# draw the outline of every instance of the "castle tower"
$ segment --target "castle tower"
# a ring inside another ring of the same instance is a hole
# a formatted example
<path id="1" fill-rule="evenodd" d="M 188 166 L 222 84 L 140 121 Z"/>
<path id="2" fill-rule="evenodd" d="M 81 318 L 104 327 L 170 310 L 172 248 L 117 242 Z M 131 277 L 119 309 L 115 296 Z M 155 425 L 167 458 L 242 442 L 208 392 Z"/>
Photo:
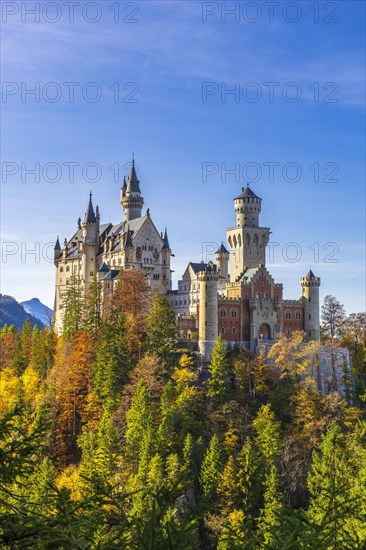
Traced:
<path id="1" fill-rule="evenodd" d="M 83 277 L 86 287 L 85 289 L 87 294 L 87 287 L 88 285 L 96 274 L 97 260 L 99 233 L 99 210 L 97 206 L 98 219 L 96 215 L 95 215 L 92 203 L 92 194 L 90 191 L 89 202 L 82 226 L 82 255 Z"/>
<path id="2" fill-rule="evenodd" d="M 59 240 L 59 236 L 57 236 L 57 237 L 54 249 L 54 257 L 55 263 L 61 256 L 61 248 Z"/>
<path id="3" fill-rule="evenodd" d="M 133 260 L 134 246 L 132 242 L 132 237 L 130 228 L 128 226 L 125 238 L 124 246 L 125 252 L 125 267 L 129 266 L 133 264 Z"/>
<path id="4" fill-rule="evenodd" d="M 167 232 L 167 228 L 165 228 L 164 236 L 163 239 L 164 243 L 162 249 L 163 273 L 162 271 L 163 281 L 163 285 L 166 290 L 171 290 L 171 283 L 170 262 L 171 250 L 170 246 Z"/>
<path id="5" fill-rule="evenodd" d="M 248 268 L 255 268 L 261 265 L 265 266 L 265 254 L 270 232 L 269 228 L 259 226 L 259 215 L 261 211 L 261 199 L 248 186 L 242 189 L 241 194 L 234 199 L 234 207 L 237 218 L 237 226 L 234 228 L 227 229 L 227 238 L 230 248 L 230 282 L 235 282 Z"/>
<path id="6" fill-rule="evenodd" d="M 211 261 L 205 270 L 198 272 L 198 278 L 200 289 L 199 318 L 199 350 L 206 360 L 210 360 L 212 354 L 212 350 L 216 342 L 218 335 L 218 287 L 219 275 L 216 267 Z"/>
<path id="7" fill-rule="evenodd" d="M 221 277 L 222 277 L 228 280 L 228 271 L 229 253 L 225 247 L 223 243 L 222 242 L 220 246 L 218 249 L 215 253 L 216 263 L 217 263 L 217 267 L 220 272 Z"/>
<path id="8" fill-rule="evenodd" d="M 125 221 L 129 221 L 141 217 L 141 213 L 144 202 L 141 192 L 140 187 L 140 183 L 137 177 L 135 167 L 134 160 L 133 158 L 132 163 L 131 171 L 126 184 L 125 178 L 121 190 L 121 202 L 124 210 L 125 216 Z"/>
<path id="9" fill-rule="evenodd" d="M 304 330 L 309 340 L 319 340 L 320 338 L 319 300 L 320 277 L 316 277 L 310 269 L 308 274 L 301 279 L 302 293 L 302 298 L 304 306 Z"/>

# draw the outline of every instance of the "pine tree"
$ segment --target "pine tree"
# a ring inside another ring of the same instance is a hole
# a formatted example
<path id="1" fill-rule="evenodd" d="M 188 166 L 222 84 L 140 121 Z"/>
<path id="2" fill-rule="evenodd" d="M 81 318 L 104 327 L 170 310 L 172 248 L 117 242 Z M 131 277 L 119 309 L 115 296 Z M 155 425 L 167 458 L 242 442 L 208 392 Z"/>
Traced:
<path id="1" fill-rule="evenodd" d="M 201 466 L 200 479 L 200 484 L 202 488 L 202 491 L 208 502 L 210 502 L 213 506 L 217 501 L 217 488 L 220 481 L 220 476 L 221 476 L 224 464 L 224 454 L 222 446 L 216 434 L 212 438 L 206 452 Z"/>
<path id="2" fill-rule="evenodd" d="M 101 287 L 96 274 L 95 274 L 89 286 L 86 307 L 86 329 L 91 333 L 95 334 L 100 325 L 101 321 Z"/>
<path id="3" fill-rule="evenodd" d="M 283 506 L 281 497 L 279 476 L 277 467 L 274 463 L 270 463 L 269 468 L 266 472 L 263 484 L 264 490 L 264 504 L 258 520 L 258 537 L 263 541 L 265 549 L 273 538 L 273 531 L 280 525 L 279 520 L 279 515 Z"/>
<path id="4" fill-rule="evenodd" d="M 231 371 L 228 360 L 225 342 L 219 334 L 219 336 L 212 353 L 212 359 L 209 368 L 210 377 L 207 383 L 207 396 L 216 402 L 223 402 L 230 394 L 231 378 Z"/>
<path id="5" fill-rule="evenodd" d="M 247 519 L 253 519 L 257 514 L 259 510 L 260 483 L 258 477 L 258 457 L 250 438 L 246 438 L 242 447 L 237 456 L 237 482 L 240 493 L 241 506 Z"/>
<path id="6" fill-rule="evenodd" d="M 236 463 L 232 455 L 230 455 L 224 468 L 217 487 L 217 493 L 219 498 L 220 508 L 222 512 L 225 516 L 232 512 L 236 507 L 240 505 L 240 492 L 238 484 L 238 475 Z"/>
<path id="7" fill-rule="evenodd" d="M 78 331 L 82 329 L 85 323 L 85 306 L 81 278 L 73 274 L 66 286 L 66 289 L 64 293 L 62 305 L 63 311 L 63 332 L 67 337 L 71 337 Z"/>
<path id="8" fill-rule="evenodd" d="M 30 321 L 26 320 L 22 326 L 16 346 L 15 353 L 13 361 L 13 367 L 17 374 L 21 375 L 29 364 L 31 350 L 32 340 L 32 327 Z"/>
<path id="9" fill-rule="evenodd" d="M 131 365 L 127 346 L 126 335 L 127 329 L 124 315 L 120 313 L 117 318 L 103 321 L 99 333 L 96 350 L 95 362 L 93 368 L 93 379 L 95 389 L 98 395 L 104 402 L 108 401 L 115 402 L 121 393 L 123 386 L 127 381 Z"/>
<path id="10" fill-rule="evenodd" d="M 127 426 L 125 436 L 125 454 L 130 468 L 133 473 L 137 473 L 139 464 L 140 455 L 145 433 L 149 430 L 153 430 L 155 424 L 152 400 L 144 381 L 140 379 L 127 414 L 126 419 Z"/>
<path id="11" fill-rule="evenodd" d="M 167 298 L 159 292 L 156 291 L 152 298 L 152 303 L 147 321 L 147 335 L 148 351 L 157 355 L 162 359 L 167 366 L 172 366 L 175 358 L 174 352 L 177 340 L 177 331 L 175 314 Z"/>

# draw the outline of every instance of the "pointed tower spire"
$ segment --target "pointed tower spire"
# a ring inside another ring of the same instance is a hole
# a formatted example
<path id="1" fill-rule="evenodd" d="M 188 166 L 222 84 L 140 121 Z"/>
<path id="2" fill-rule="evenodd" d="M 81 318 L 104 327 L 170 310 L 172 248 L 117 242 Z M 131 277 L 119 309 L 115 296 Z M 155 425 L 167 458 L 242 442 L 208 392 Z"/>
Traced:
<path id="1" fill-rule="evenodd" d="M 125 248 L 127 248 L 128 247 L 133 248 L 132 238 L 132 234 L 130 229 L 128 225 L 127 230 L 127 231 L 125 239 Z"/>
<path id="2" fill-rule="evenodd" d="M 140 183 L 137 177 L 135 166 L 134 157 L 132 159 L 132 164 L 130 173 L 128 177 L 127 184 L 124 179 L 123 187 L 121 189 L 121 202 L 124 210 L 125 216 L 125 221 L 129 221 L 141 217 L 141 212 L 144 202 L 141 192 L 140 187 Z"/>
<path id="3" fill-rule="evenodd" d="M 59 240 L 59 236 L 58 235 L 56 241 L 55 245 L 54 250 L 61 250 L 61 248 Z"/>
<path id="4" fill-rule="evenodd" d="M 130 174 L 128 178 L 127 189 L 127 191 L 135 193 L 141 193 L 140 187 L 139 184 L 140 183 L 137 177 L 135 166 L 134 157 L 132 159 L 132 164 Z"/>
<path id="5" fill-rule="evenodd" d="M 84 224 L 88 225 L 89 224 L 96 224 L 96 222 L 97 222 L 92 203 L 92 192 L 90 191 L 88 207 L 87 208 L 84 219 Z"/>
<path id="6" fill-rule="evenodd" d="M 164 242 L 163 249 L 171 250 L 170 249 L 169 241 L 168 239 L 167 228 L 165 228 L 164 236 L 163 240 Z"/>

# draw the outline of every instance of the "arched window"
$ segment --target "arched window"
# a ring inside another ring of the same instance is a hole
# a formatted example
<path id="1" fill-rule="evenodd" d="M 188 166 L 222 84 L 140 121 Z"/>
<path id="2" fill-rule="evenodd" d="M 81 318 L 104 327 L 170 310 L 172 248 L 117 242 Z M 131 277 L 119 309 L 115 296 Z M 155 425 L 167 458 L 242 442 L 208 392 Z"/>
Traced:
<path id="1" fill-rule="evenodd" d="M 291 313 L 290 311 L 286 311 L 285 314 L 285 318 L 286 320 L 290 320 L 291 318 Z"/>
<path id="2" fill-rule="evenodd" d="M 290 334 L 290 330 L 288 327 L 286 330 L 286 335 L 289 336 Z"/>
<path id="3" fill-rule="evenodd" d="M 226 317 L 226 311 L 223 309 L 221 309 L 220 312 L 220 317 L 222 318 Z"/>
<path id="4" fill-rule="evenodd" d="M 255 297 L 256 295 L 256 299 L 260 299 L 260 292 L 256 292 L 256 293 Z"/>
<path id="5" fill-rule="evenodd" d="M 264 299 L 267 300 L 268 300 L 268 292 L 265 292 L 264 295 Z"/>
<path id="6" fill-rule="evenodd" d="M 225 334 L 225 327 L 221 327 L 221 334 Z"/>
<path id="7" fill-rule="evenodd" d="M 237 313 L 236 309 L 232 309 L 231 312 L 231 316 L 232 318 L 236 318 L 237 317 Z"/>
<path id="8" fill-rule="evenodd" d="M 232 334 L 235 335 L 236 335 L 236 329 L 234 326 L 232 329 Z"/>
<path id="9" fill-rule="evenodd" d="M 295 315 L 295 318 L 298 320 L 302 319 L 301 318 L 301 313 L 297 311 Z"/>

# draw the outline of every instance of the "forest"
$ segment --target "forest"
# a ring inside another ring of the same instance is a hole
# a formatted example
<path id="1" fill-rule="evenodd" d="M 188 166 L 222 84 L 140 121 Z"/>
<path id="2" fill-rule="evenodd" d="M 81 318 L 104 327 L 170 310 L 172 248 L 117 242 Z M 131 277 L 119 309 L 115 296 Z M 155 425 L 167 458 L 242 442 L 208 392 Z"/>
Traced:
<path id="1" fill-rule="evenodd" d="M 365 314 L 346 315 L 336 298 L 327 295 L 323 308 L 322 340 L 334 347 L 341 346 L 349 348 L 354 365 L 345 384 L 347 390 L 344 398 L 331 386 L 326 396 L 319 393 L 313 373 L 317 366 L 317 342 L 305 343 L 303 332 L 280 338 L 270 350 L 270 362 L 261 354 L 254 356 L 244 349 L 228 350 L 219 336 L 206 374 L 196 365 L 194 354 L 177 343 L 175 315 L 166 297 L 158 293 L 151 294 L 145 278 L 138 270 L 122 271 L 117 287 L 100 317 L 100 287 L 95 280 L 84 304 L 76 278 L 69 286 L 65 300 L 63 336 L 25 321 L 20 331 L 6 325 L 0 332 L 0 549 L 194 549 L 353 550 L 366 548 L 366 467 Z"/>

